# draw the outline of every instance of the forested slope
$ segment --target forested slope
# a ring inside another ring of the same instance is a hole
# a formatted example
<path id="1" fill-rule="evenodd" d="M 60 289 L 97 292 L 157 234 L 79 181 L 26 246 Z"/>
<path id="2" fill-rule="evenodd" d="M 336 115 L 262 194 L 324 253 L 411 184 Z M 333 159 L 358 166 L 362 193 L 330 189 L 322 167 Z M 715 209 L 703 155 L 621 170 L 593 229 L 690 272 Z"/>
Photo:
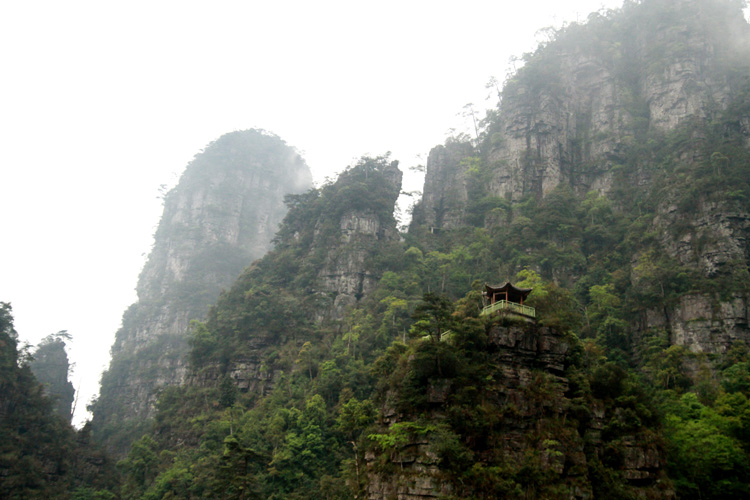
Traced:
<path id="1" fill-rule="evenodd" d="M 0 303 L 0 415 L 0 498 L 14 500 L 44 498 L 88 500 L 108 500 L 116 498 L 117 484 L 114 463 L 91 442 L 89 427 L 77 432 L 70 425 L 70 401 L 61 403 L 46 396 L 55 393 L 35 379 L 30 366 L 34 359 L 23 349 L 19 350 L 17 335 L 13 325 L 12 309 L 8 303 Z M 67 357 L 62 380 L 54 381 L 67 392 Z M 57 351 L 58 347 L 49 348 L 50 344 L 57 344 L 54 338 L 37 350 Z M 38 368 L 42 363 L 41 359 L 36 361 Z"/>
<path id="2" fill-rule="evenodd" d="M 243 271 L 202 320 L 191 323 L 189 353 L 180 361 L 185 383 L 161 389 L 154 418 L 119 465 L 121 484 L 111 491 L 122 498 L 406 499 L 561 498 L 743 498 L 750 494 L 750 328 L 748 320 L 750 248 L 750 29 L 742 14 L 743 3 L 729 0 L 642 0 L 552 33 L 505 84 L 498 107 L 487 115 L 476 137 L 455 136 L 429 153 L 423 197 L 415 207 L 409 232 L 399 235 L 393 213 L 402 182 L 397 163 L 387 157 L 363 158 L 335 181 L 286 199 L 289 208 L 270 252 Z M 535 318 L 482 314 L 482 284 L 508 281 L 533 290 L 524 305 L 535 307 Z"/>
<path id="3" fill-rule="evenodd" d="M 272 248 L 272 240 L 286 212 L 284 195 L 303 192 L 311 187 L 311 174 L 304 161 L 295 150 L 278 137 L 262 130 L 252 129 L 227 133 L 210 144 L 193 159 L 174 188 L 165 194 L 163 215 L 154 237 L 154 245 L 138 281 L 138 301 L 124 313 L 122 325 L 115 338 L 110 366 L 103 376 L 100 396 L 92 407 L 94 436 L 112 451 L 122 455 L 153 415 L 157 393 L 161 387 L 183 383 L 186 375 L 190 321 L 204 318 L 209 307 L 217 298 L 221 290 L 230 286 L 244 268 Z"/>
<path id="4" fill-rule="evenodd" d="M 346 224 L 334 224 L 346 210 L 375 210 L 376 198 L 346 193 L 377 193 L 371 186 L 387 160 L 366 158 L 336 183 L 294 200 L 274 251 L 244 275 L 194 331 L 191 385 L 163 393 L 155 431 L 137 450 L 155 454 L 180 442 L 192 445 L 161 462 L 162 474 L 138 483 L 130 474 L 130 491 L 159 498 L 173 484 L 183 497 L 206 495 L 274 498 L 428 497 L 591 498 L 728 498 L 747 494 L 748 369 L 747 288 L 750 220 L 747 27 L 739 3 L 652 0 L 597 14 L 552 35 L 505 85 L 499 107 L 487 116 L 481 136 L 452 138 L 429 155 L 424 194 L 404 241 L 380 237 L 366 269 L 371 284 L 331 314 L 337 295 L 324 293 L 322 269 L 337 246 L 311 244 L 323 233 L 345 242 Z M 534 288 L 530 300 L 539 313 L 535 325 L 479 315 L 479 284 L 510 279 Z M 446 329 L 453 333 L 450 342 L 437 341 Z"/>

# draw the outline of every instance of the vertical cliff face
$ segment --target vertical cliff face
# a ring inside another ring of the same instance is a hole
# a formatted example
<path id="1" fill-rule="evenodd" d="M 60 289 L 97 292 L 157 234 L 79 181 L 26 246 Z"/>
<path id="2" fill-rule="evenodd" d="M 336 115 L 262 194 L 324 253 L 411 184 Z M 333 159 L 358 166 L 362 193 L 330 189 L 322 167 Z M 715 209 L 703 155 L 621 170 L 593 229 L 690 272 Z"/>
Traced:
<path id="1" fill-rule="evenodd" d="M 600 476 L 603 462 L 618 476 L 622 490 L 637 498 L 675 498 L 664 473 L 665 453 L 650 431 L 639 422 L 633 426 L 634 404 L 613 404 L 611 397 L 621 391 L 609 380 L 599 380 L 584 414 L 580 412 L 580 378 L 571 384 L 570 356 L 575 355 L 577 341 L 552 328 L 538 326 L 532 323 L 506 323 L 500 320 L 487 325 L 486 364 L 490 367 L 481 386 L 463 386 L 460 377 L 427 379 L 424 391 L 427 395 L 426 406 L 418 417 L 392 405 L 409 396 L 404 384 L 394 380 L 389 387 L 381 411 L 383 422 L 375 439 L 379 443 L 366 453 L 368 500 L 390 499 L 421 500 L 441 497 L 466 498 L 475 496 L 557 498 L 563 490 L 567 499 L 606 498 L 606 486 Z M 463 460 L 458 443 L 470 444 L 473 465 L 470 471 L 461 470 Z M 418 348 L 407 356 L 415 370 L 425 356 L 426 348 Z M 442 360 L 446 374 L 450 369 L 449 349 L 443 349 Z M 473 411 L 477 412 L 472 426 L 463 426 L 464 420 Z M 476 406 L 468 402 L 472 396 L 477 398 Z"/>
<path id="2" fill-rule="evenodd" d="M 739 9 L 719 2 L 715 5 L 692 0 L 652 0 L 631 11 L 626 8 L 621 15 L 608 20 L 593 13 L 585 26 L 575 27 L 528 58 L 525 65 L 505 87 L 498 120 L 494 127 L 497 135 L 487 158 L 495 168 L 491 192 L 520 201 L 525 195 L 544 196 L 561 183 L 569 183 L 581 193 L 593 190 L 608 194 L 612 189 L 612 167 L 623 162 L 627 155 L 639 142 L 672 131 L 688 120 L 707 120 L 728 107 L 741 81 L 736 75 L 747 71 L 748 28 Z"/>
<path id="3" fill-rule="evenodd" d="M 302 362 L 298 359 L 291 365 L 285 353 L 305 351 L 305 344 L 316 341 L 315 330 L 340 323 L 345 315 L 374 289 L 389 264 L 378 260 L 387 259 L 389 249 L 398 245 L 399 238 L 393 213 L 401 186 L 402 174 L 397 165 L 383 158 L 366 158 L 343 173 L 336 182 L 290 199 L 290 210 L 276 238 L 276 248 L 253 266 L 245 271 L 211 311 L 205 326 L 205 343 L 198 343 L 192 354 L 196 357 L 191 381 L 200 386 L 212 386 L 224 375 L 232 379 L 241 392 L 257 397 L 269 393 L 282 375 L 298 369 Z"/>
<path id="4" fill-rule="evenodd" d="M 380 278 L 379 273 L 374 269 L 372 259 L 377 256 L 377 249 L 383 245 L 400 240 L 392 214 L 401 188 L 402 174 L 395 161 L 383 166 L 371 174 L 380 177 L 382 188 L 382 199 L 372 206 L 349 206 L 331 222 L 324 218 L 318 221 L 310 252 L 311 256 L 323 248 L 327 249 L 323 265 L 319 272 L 315 288 L 317 293 L 331 301 L 331 307 L 321 311 L 320 318 L 341 319 L 346 308 L 354 304 L 370 292 L 377 284 Z M 341 175 L 341 189 L 346 190 L 348 182 L 357 183 L 363 181 L 357 178 L 360 174 L 356 172 Z M 337 224 L 337 230 L 333 235 L 327 234 L 322 229 L 326 224 Z M 389 208 L 378 210 L 381 203 Z M 350 184 L 351 188 L 357 184 Z"/>
<path id="5" fill-rule="evenodd" d="M 659 233 L 659 247 L 684 268 L 692 271 L 704 284 L 679 297 L 672 308 L 648 310 L 645 328 L 659 328 L 670 332 L 671 342 L 685 347 L 692 351 L 718 354 L 726 352 L 735 341 L 750 342 L 748 290 L 750 286 L 750 206 L 735 200 L 711 200 L 709 195 L 700 195 L 692 206 L 680 207 L 671 196 L 660 206 L 652 226 Z M 633 279 L 637 284 L 641 277 L 639 263 L 644 260 L 642 256 L 634 262 Z"/>
<path id="6" fill-rule="evenodd" d="M 445 229 L 474 224 L 496 227 L 518 217 L 514 208 L 531 200 L 539 203 L 562 186 L 582 200 L 591 192 L 606 197 L 620 213 L 638 212 L 638 217 L 648 218 L 648 233 L 656 237 L 632 250 L 632 285 L 637 288 L 648 257 L 667 255 L 693 278 L 677 293 L 685 297 L 666 299 L 668 306 L 650 309 L 638 327 L 668 329 L 671 340 L 697 352 L 724 352 L 734 339 L 750 340 L 747 316 L 747 287 L 740 284 L 749 274 L 748 225 L 750 221 L 750 205 L 743 190 L 748 177 L 750 107 L 748 103 L 750 75 L 750 28 L 738 3 L 729 1 L 649 0 L 604 15 L 592 14 L 585 25 L 571 25 L 524 58 L 524 65 L 506 84 L 498 110 L 492 115 L 483 141 L 474 149 L 467 143 L 462 150 L 452 143 L 432 151 L 426 174 L 423 203 L 415 213 L 415 223 Z M 472 205 L 494 198 L 486 207 L 503 206 L 509 216 L 498 219 L 483 214 L 478 223 L 472 219 Z M 481 156 L 482 170 L 467 168 L 471 156 Z M 481 185 L 472 192 L 472 183 Z"/>
<path id="7" fill-rule="evenodd" d="M 465 160 L 474 153 L 474 149 L 470 144 L 457 141 L 453 141 L 432 149 L 428 156 L 423 197 L 420 204 L 423 220 L 419 220 L 433 230 L 437 228 L 457 228 L 465 222 L 465 209 L 468 202 L 468 195 L 466 183 L 466 172 L 468 165 Z"/>
<path id="8" fill-rule="evenodd" d="M 189 164 L 178 185 L 165 196 L 163 215 L 155 235 L 154 245 L 138 281 L 138 300 L 126 312 L 112 348 L 113 358 L 109 370 L 103 375 L 101 396 L 94 407 L 95 432 L 114 427 L 130 419 L 145 419 L 152 415 L 156 390 L 166 385 L 180 384 L 186 373 L 187 338 L 190 320 L 203 318 L 221 290 L 231 285 L 243 268 L 264 255 L 272 246 L 272 239 L 286 212 L 284 196 L 303 192 L 311 187 L 311 175 L 307 166 L 297 153 L 276 136 L 257 130 L 228 133 L 212 143 Z"/>
<path id="9" fill-rule="evenodd" d="M 44 339 L 38 346 L 29 365 L 37 380 L 43 385 L 45 395 L 52 400 L 54 411 L 68 423 L 72 417 L 72 408 L 75 392 L 73 385 L 68 379 L 70 364 L 65 348 L 64 338 L 69 338 L 64 331 L 59 334 L 53 334 Z"/>
<path id="10" fill-rule="evenodd" d="M 748 27 L 738 6 L 728 2 L 707 3 L 694 0 L 651 0 L 639 6 L 626 6 L 622 12 L 608 17 L 592 14 L 586 24 L 570 26 L 553 40 L 524 57 L 524 66 L 506 84 L 502 93 L 502 102 L 489 128 L 487 142 L 480 146 L 493 172 L 488 192 L 516 202 L 529 195 L 543 197 L 562 182 L 572 185 L 581 194 L 593 189 L 606 194 L 612 190 L 612 169 L 625 161 L 626 153 L 646 138 L 673 130 L 688 120 L 709 120 L 728 107 L 747 73 L 747 57 L 750 52 Z M 440 206 L 450 211 L 445 216 L 452 225 L 465 206 L 465 169 L 457 168 L 462 156 L 453 145 L 450 163 L 455 165 L 448 175 L 441 166 L 448 146 L 433 150 L 434 169 L 428 167 L 424 193 L 425 204 L 435 209 Z M 469 146 L 463 156 L 471 154 Z"/>
<path id="11" fill-rule="evenodd" d="M 312 186 L 311 173 L 299 155 L 276 137 L 252 130 L 227 134 L 214 142 L 191 163 L 176 187 L 166 195 L 163 215 L 155 235 L 154 247 L 140 276 L 137 288 L 139 304 L 158 304 L 157 310 L 137 322 L 130 335 L 118 335 L 113 352 L 137 350 L 140 344 L 160 335 L 185 332 L 191 319 L 202 318 L 221 290 L 230 284 L 244 267 L 270 250 L 271 242 L 286 211 L 283 201 L 285 195 L 304 192 Z M 168 308 L 161 304 L 165 301 L 170 302 Z"/>

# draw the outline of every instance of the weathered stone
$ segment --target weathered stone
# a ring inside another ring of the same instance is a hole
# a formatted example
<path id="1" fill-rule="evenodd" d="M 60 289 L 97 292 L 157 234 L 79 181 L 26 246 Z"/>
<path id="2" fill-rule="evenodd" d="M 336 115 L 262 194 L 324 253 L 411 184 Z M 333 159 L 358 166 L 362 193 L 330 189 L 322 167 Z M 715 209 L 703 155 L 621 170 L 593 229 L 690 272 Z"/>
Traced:
<path id="1" fill-rule="evenodd" d="M 492 449 L 474 456 L 478 462 L 494 460 L 500 455 L 509 466 L 527 463 L 530 456 L 538 456 L 538 466 L 562 483 L 572 499 L 592 499 L 593 494 L 587 454 L 602 455 L 606 444 L 601 441 L 602 431 L 610 418 L 620 416 L 618 407 L 608 416 L 603 401 L 592 401 L 590 418 L 582 433 L 575 426 L 565 427 L 571 402 L 567 399 L 568 381 L 564 376 L 570 340 L 556 330 L 531 323 L 505 324 L 505 320 L 499 318 L 488 330 L 488 350 L 492 355 L 492 364 L 496 370 L 485 397 L 494 397 L 495 406 L 503 409 L 496 424 Z M 378 457 L 372 450 L 364 454 L 368 472 L 367 499 L 374 500 L 401 498 L 416 500 L 434 499 L 450 494 L 456 497 L 469 496 L 477 492 L 462 490 L 466 486 L 448 480 L 452 473 L 440 470 L 440 459 L 431 434 L 413 436 L 411 441 L 386 456 Z M 672 490 L 662 482 L 664 475 L 664 453 L 649 435 L 635 434 L 620 439 L 619 447 L 622 451 L 621 473 L 634 497 L 665 499 L 674 498 Z M 439 423 L 445 420 L 445 409 L 450 403 L 450 387 L 446 379 L 433 379 L 427 387 L 429 402 L 433 404 L 432 420 Z M 388 414 L 382 424 L 390 426 L 399 421 L 411 419 L 384 408 L 381 413 Z"/>
<path id="2" fill-rule="evenodd" d="M 530 194 L 541 199 L 562 183 L 570 185 L 580 196 L 592 190 L 605 195 L 613 190 L 613 167 L 623 160 L 625 151 L 635 145 L 635 129 L 663 135 L 690 120 L 707 120 L 730 105 L 733 92 L 731 76 L 721 65 L 719 56 L 731 51 L 738 60 L 750 54 L 747 24 L 741 16 L 724 20 L 731 37 L 722 37 L 711 31 L 693 29 L 703 22 L 708 7 L 693 0 L 679 0 L 673 7 L 681 19 L 666 18 L 655 25 L 639 25 L 614 47 L 592 46 L 588 44 L 556 43 L 545 48 L 546 59 L 541 63 L 533 60 L 530 64 L 544 64 L 546 77 L 543 81 L 527 79 L 524 67 L 506 84 L 484 161 L 492 168 L 491 179 L 486 188 L 489 194 L 515 202 Z M 454 142 L 433 149 L 428 158 L 420 216 L 416 222 L 429 227 L 454 228 L 464 224 L 467 205 L 467 168 L 461 161 L 477 152 L 470 144 Z M 644 170 L 634 174 L 636 185 L 648 185 L 651 174 Z M 740 124 L 750 142 L 750 117 L 741 117 Z M 502 218 L 488 217 L 485 224 L 503 224 Z"/>
<path id="3" fill-rule="evenodd" d="M 386 220 L 372 210 L 345 210 L 338 222 L 338 241 L 332 242 L 324 239 L 317 224 L 310 254 L 317 252 L 321 246 L 326 248 L 325 262 L 319 271 L 315 291 L 325 297 L 333 297 L 332 307 L 322 308 L 317 312 L 318 320 L 332 319 L 337 320 L 343 318 L 345 311 L 373 290 L 380 278 L 368 268 L 368 259 L 378 247 L 378 243 L 398 241 L 399 235 L 394 221 L 390 219 Z M 394 207 L 400 191 L 402 176 L 396 161 L 384 168 L 380 174 L 391 186 L 391 202 Z M 346 181 L 345 174 L 341 177 Z"/>
<path id="4" fill-rule="evenodd" d="M 461 161 L 474 153 L 474 149 L 469 143 L 455 142 L 450 142 L 443 146 L 437 146 L 430 151 L 426 165 L 425 184 L 421 204 L 425 220 L 419 222 L 433 229 L 449 229 L 459 227 L 463 224 L 464 212 L 468 198 L 465 175 L 467 166 Z"/>
<path id="5" fill-rule="evenodd" d="M 312 184 L 311 172 L 296 152 L 277 137 L 256 130 L 229 133 L 210 145 L 191 162 L 176 187 L 165 196 L 163 215 L 155 235 L 154 246 L 139 278 L 137 289 L 138 301 L 124 313 L 122 328 L 117 332 L 109 371 L 103 376 L 100 400 L 94 407 L 94 432 L 105 425 L 117 425 L 129 419 L 146 419 L 154 415 L 156 394 L 160 388 L 181 383 L 186 378 L 189 328 L 191 320 L 202 319 L 223 288 L 229 287 L 244 268 L 265 254 L 272 246 L 272 240 L 287 210 L 284 195 L 305 192 Z M 249 379 L 241 379 L 241 385 L 250 385 Z M 240 374 L 252 369 L 238 369 L 236 376 Z"/>

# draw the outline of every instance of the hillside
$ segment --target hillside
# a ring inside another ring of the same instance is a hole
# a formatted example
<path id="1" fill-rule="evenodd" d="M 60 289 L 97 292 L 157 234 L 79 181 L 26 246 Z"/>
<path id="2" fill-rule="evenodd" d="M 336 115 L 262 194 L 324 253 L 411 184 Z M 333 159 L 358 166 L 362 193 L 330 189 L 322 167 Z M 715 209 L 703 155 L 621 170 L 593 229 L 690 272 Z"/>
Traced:
<path id="1" fill-rule="evenodd" d="M 210 144 L 188 165 L 177 186 L 165 194 L 163 215 L 154 236 L 154 245 L 138 281 L 138 301 L 124 313 L 121 329 L 116 334 L 110 366 L 103 376 L 100 396 L 93 406 L 93 428 L 96 438 L 114 450 L 124 451 L 143 425 L 153 415 L 157 392 L 162 387 L 181 383 L 185 379 L 190 321 L 203 318 L 221 290 L 230 286 L 244 268 L 272 248 L 272 240 L 286 212 L 283 197 L 310 189 L 312 179 L 308 168 L 297 152 L 278 137 L 261 130 L 245 130 L 226 134 Z"/>
<path id="2" fill-rule="evenodd" d="M 639 335 L 659 329 L 670 333 L 670 341 L 693 352 L 724 353 L 736 339 L 747 340 L 747 315 L 743 306 L 747 289 L 747 260 L 750 255 L 750 214 L 748 203 L 748 56 L 750 52 L 748 28 L 737 2 L 649 1 L 606 14 L 592 14 L 585 25 L 573 25 L 553 35 L 551 41 L 524 57 L 525 65 L 506 83 L 499 108 L 487 117 L 484 136 L 472 143 L 456 139 L 434 149 L 428 159 L 423 201 L 415 208 L 412 234 L 451 230 L 455 235 L 469 227 L 483 228 L 497 242 L 491 253 L 504 255 L 498 266 L 503 277 L 527 266 L 575 291 L 584 308 L 591 304 L 591 286 L 609 287 L 628 309 L 629 328 Z M 433 238 L 435 250 L 456 250 L 457 236 Z"/>
<path id="3" fill-rule="evenodd" d="M 748 27 L 736 2 L 649 1 L 600 14 L 553 34 L 505 85 L 499 107 L 487 116 L 481 136 L 453 138 L 429 153 L 423 199 L 414 209 L 412 226 L 401 242 L 393 238 L 361 240 L 373 257 L 336 260 L 353 227 L 383 226 L 343 223 L 345 212 L 390 210 L 387 198 L 372 197 L 386 159 L 364 159 L 335 183 L 294 200 L 273 252 L 247 271 L 194 332 L 190 385 L 163 393 L 149 448 L 152 452 L 186 443 L 163 467 L 161 474 L 127 487 L 159 499 L 170 483 L 184 497 L 221 494 L 231 497 L 409 498 L 728 498 L 747 494 L 746 387 L 749 333 L 747 318 L 749 189 Z M 534 289 L 529 300 L 538 312 L 535 325 L 480 315 L 479 284 L 510 279 Z M 341 289 L 330 290 L 331 262 L 364 263 L 362 292 L 335 308 Z M 437 341 L 447 329 L 452 340 Z"/>
<path id="4" fill-rule="evenodd" d="M 94 436 L 123 453 L 112 495 L 124 499 L 393 499 L 724 499 L 750 496 L 750 86 L 750 27 L 742 14 L 744 3 L 732 0 L 642 0 L 548 33 L 548 41 L 522 57 L 523 66 L 505 82 L 497 108 L 488 113 L 475 137 L 454 136 L 429 152 L 423 197 L 414 207 L 409 232 L 399 234 L 393 214 L 403 175 L 390 156 L 363 157 L 326 185 L 288 196 L 273 247 L 252 263 L 241 258 L 220 287 L 215 278 L 228 261 L 224 237 L 242 233 L 208 216 L 208 204 L 190 205 L 209 196 L 215 173 L 190 177 L 196 164 L 208 168 L 200 154 L 167 200 L 153 251 L 139 282 L 139 302 L 125 315 L 95 409 Z M 521 298 L 487 310 L 487 293 L 510 280 Z M 203 153 L 207 159 L 231 157 L 221 139 Z M 231 192 L 216 192 L 216 206 L 238 198 Z M 186 273 L 199 263 L 214 270 Z M 202 241 L 222 243 L 199 251 Z"/>
<path id="5" fill-rule="evenodd" d="M 92 442 L 88 425 L 77 433 L 70 425 L 70 410 L 72 386 L 68 380 L 68 364 L 61 335 L 50 335 L 37 349 L 38 358 L 34 360 L 18 341 L 10 304 L 0 302 L 0 425 L 0 499 L 21 500 L 42 498 L 110 500 L 117 497 L 110 491 L 117 490 L 117 476 L 113 461 Z M 31 364 L 42 378 L 40 382 L 33 373 Z"/>

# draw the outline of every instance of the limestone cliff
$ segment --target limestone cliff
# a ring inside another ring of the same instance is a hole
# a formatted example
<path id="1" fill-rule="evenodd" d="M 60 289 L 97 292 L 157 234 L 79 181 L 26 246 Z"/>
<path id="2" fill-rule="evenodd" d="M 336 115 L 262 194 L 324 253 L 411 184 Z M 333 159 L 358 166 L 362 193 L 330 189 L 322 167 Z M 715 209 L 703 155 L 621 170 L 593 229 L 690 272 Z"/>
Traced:
<path id="1" fill-rule="evenodd" d="M 697 274 L 705 283 L 703 289 L 695 289 L 680 297 L 673 307 L 661 310 L 649 309 L 646 314 L 645 328 L 660 328 L 670 332 L 671 343 L 687 347 L 690 351 L 719 354 L 727 351 L 735 341 L 750 342 L 750 326 L 748 322 L 748 289 L 750 254 L 750 206 L 730 200 L 710 200 L 702 195 L 695 205 L 687 209 L 681 208 L 667 200 L 661 205 L 652 225 L 658 231 L 660 247 L 681 265 Z M 634 264 L 633 279 L 638 283 L 640 269 L 637 258 Z"/>
<path id="2" fill-rule="evenodd" d="M 452 228 L 459 227 L 465 223 L 465 208 L 468 202 L 468 193 L 466 183 L 466 174 L 467 164 L 463 161 L 474 153 L 474 148 L 468 143 L 456 141 L 451 141 L 443 145 L 435 147 L 430 151 L 426 165 L 425 183 L 420 208 L 423 220 L 418 221 L 427 225 L 432 230 L 443 228 Z"/>
<path id="3" fill-rule="evenodd" d="M 327 248 L 326 256 L 315 286 L 317 293 L 332 300 L 331 308 L 319 317 L 327 316 L 333 319 L 342 319 L 345 308 L 354 304 L 370 292 L 378 282 L 380 277 L 374 268 L 372 258 L 376 257 L 380 245 L 399 241 L 399 236 L 392 215 L 401 188 L 402 174 L 395 161 L 383 166 L 377 174 L 382 177 L 385 197 L 378 201 L 390 207 L 382 212 L 375 206 L 350 207 L 344 210 L 337 218 L 338 231 L 331 240 L 323 237 L 321 229 L 326 219 L 318 220 L 310 252 L 311 256 L 321 248 Z M 342 175 L 338 182 L 343 190 L 350 181 L 357 182 L 355 172 Z"/>
<path id="4" fill-rule="evenodd" d="M 357 165 L 342 173 L 335 183 L 290 199 L 291 208 L 276 238 L 277 247 L 263 259 L 245 271 L 210 312 L 205 327 L 211 344 L 193 351 L 195 362 L 191 381 L 200 386 L 213 386 L 224 376 L 229 377 L 242 393 L 259 396 L 269 393 L 282 375 L 299 368 L 301 361 L 293 359 L 291 364 L 278 351 L 300 353 L 310 349 L 315 338 L 314 331 L 323 325 L 338 325 L 344 316 L 374 289 L 388 264 L 377 260 L 388 257 L 388 250 L 400 242 L 393 211 L 400 191 L 402 175 L 395 162 L 380 158 L 365 158 Z"/>
<path id="5" fill-rule="evenodd" d="M 43 386 L 45 395 L 53 401 L 53 407 L 56 413 L 69 423 L 72 417 L 75 390 L 68 377 L 71 366 L 65 349 L 65 339 L 71 339 L 67 332 L 63 331 L 46 337 L 37 347 L 29 366 L 37 379 Z"/>
<path id="6" fill-rule="evenodd" d="M 145 335 L 124 327 L 108 378 L 132 403 L 151 396 L 136 393 L 137 373 L 177 373 L 189 366 L 186 383 L 163 391 L 147 448 L 164 458 L 156 467 L 160 476 L 141 492 L 184 485 L 185 495 L 401 499 L 454 498 L 674 498 L 674 491 L 740 498 L 747 490 L 747 435 L 735 436 L 734 415 L 747 414 L 748 348 L 736 343 L 728 356 L 689 355 L 675 343 L 702 353 L 722 353 L 736 340 L 750 340 L 747 317 L 748 271 L 750 72 L 742 42 L 748 30 L 735 0 L 644 0 L 566 28 L 524 60 L 524 67 L 508 82 L 500 105 L 477 144 L 452 139 L 429 154 L 423 202 L 415 209 L 411 234 L 399 236 L 392 213 L 402 175 L 388 158 L 364 158 L 331 183 L 287 198 L 289 208 L 270 252 L 246 268 L 192 331 L 190 355 L 169 357 L 172 335 L 138 348 Z M 534 285 L 537 320 L 484 316 L 478 283 L 517 276 Z M 154 286 L 142 288 L 144 296 L 161 298 L 192 264 L 175 257 L 173 265 L 148 268 Z M 140 480 L 141 447 L 132 455 L 130 478 Z M 161 315 L 152 323 L 166 325 L 185 321 Z M 132 318 L 149 318 L 147 309 L 133 308 Z M 729 474 L 732 490 L 714 490 Z M 135 356 L 125 357 L 125 346 L 136 346 Z"/>
<path id="7" fill-rule="evenodd" d="M 612 169 L 623 162 L 627 151 L 649 135 L 667 132 L 690 120 L 708 120 L 729 106 L 748 73 L 747 59 L 750 54 L 750 30 L 740 10 L 729 2 L 718 2 L 715 6 L 696 0 L 649 0 L 640 6 L 628 5 L 608 18 L 594 12 L 583 26 L 575 24 L 557 34 L 554 40 L 540 46 L 535 53 L 524 55 L 524 65 L 505 85 L 498 111 L 491 116 L 486 140 L 480 146 L 492 170 L 489 192 L 516 202 L 528 195 L 542 197 L 561 183 L 568 183 L 584 194 L 592 189 L 606 194 L 612 190 Z M 461 158 L 474 154 L 467 143 L 462 151 L 455 145 L 437 146 L 429 156 L 424 191 L 425 209 L 430 220 L 437 220 L 439 211 L 449 211 L 443 217 L 453 226 L 466 206 L 465 169 L 459 168 Z M 738 121 L 746 124 L 750 117 L 741 116 Z"/>
<path id="8" fill-rule="evenodd" d="M 638 289 L 644 262 L 655 255 L 669 255 L 692 279 L 673 294 L 686 296 L 677 299 L 661 293 L 667 307 L 648 307 L 634 329 L 666 328 L 672 340 L 696 352 L 724 352 L 734 339 L 750 341 L 747 316 L 747 287 L 741 284 L 750 276 L 750 205 L 744 190 L 750 174 L 747 168 L 750 142 L 750 91 L 750 28 L 738 3 L 727 1 L 651 0 L 626 4 L 621 10 L 592 14 L 586 23 L 568 26 L 523 59 L 523 66 L 506 83 L 498 109 L 490 113 L 484 138 L 476 144 L 450 142 L 435 148 L 428 157 L 423 200 L 415 210 L 414 225 L 437 229 L 453 229 L 472 224 L 491 229 L 510 223 L 525 224 L 516 208 L 530 200 L 540 203 L 562 186 L 582 200 L 589 194 L 604 196 L 619 213 L 637 213 L 649 225 L 637 247 L 632 249 L 631 285 Z M 551 278 L 574 282 L 582 271 L 559 266 L 545 271 Z"/>
<path id="9" fill-rule="evenodd" d="M 296 151 L 274 135 L 258 130 L 228 133 L 212 143 L 189 164 L 176 187 L 165 196 L 163 215 L 154 237 L 154 245 L 138 281 L 138 300 L 126 312 L 112 348 L 112 362 L 102 381 L 101 396 L 94 406 L 94 433 L 106 435 L 129 420 L 143 420 L 153 415 L 156 391 L 161 387 L 181 383 L 186 373 L 187 340 L 190 320 L 203 318 L 221 290 L 231 285 L 243 268 L 264 255 L 272 246 L 272 239 L 286 212 L 284 196 L 306 191 L 311 185 L 311 172 Z"/>
<path id="10" fill-rule="evenodd" d="M 572 28 L 553 42 L 540 48 L 504 89 L 502 102 L 488 159 L 496 167 L 491 191 L 518 201 L 526 195 L 544 196 L 560 183 L 570 183 L 581 193 L 593 190 L 608 194 L 612 189 L 612 170 L 639 141 L 674 129 L 688 120 L 707 120 L 728 106 L 739 82 L 734 71 L 747 72 L 748 28 L 740 12 L 723 6 L 724 10 L 696 0 L 651 0 L 629 12 L 626 5 L 622 14 L 609 20 L 593 13 L 585 26 Z M 648 177 L 642 175 L 638 181 L 646 182 Z"/>
<path id="11" fill-rule="evenodd" d="M 371 446 L 366 455 L 367 471 L 367 499 L 372 500 L 396 499 L 421 500 L 435 498 L 506 497 L 560 498 L 561 492 L 571 499 L 602 498 L 606 487 L 598 476 L 602 461 L 614 469 L 629 498 L 675 498 L 664 472 L 665 454 L 649 429 L 626 422 L 632 407 L 615 405 L 601 395 L 586 402 L 590 409 L 583 415 L 569 379 L 570 360 L 576 341 L 551 328 L 527 324 L 507 324 L 501 320 L 487 324 L 487 364 L 493 366 L 481 387 L 463 387 L 459 379 L 429 379 L 426 390 L 429 410 L 414 420 L 415 415 L 398 411 L 395 407 L 404 387 L 391 387 L 381 407 L 383 434 L 395 438 L 378 446 Z M 470 471 L 461 470 L 461 453 L 456 451 L 458 442 L 470 445 L 474 463 Z M 461 421 L 471 410 L 485 422 L 475 421 L 472 425 L 482 429 L 463 427 Z M 477 409 L 464 408 L 467 390 L 478 396 Z M 418 350 L 410 355 L 410 363 L 415 367 L 421 357 Z M 608 391 L 618 392 L 608 381 L 602 381 Z"/>

